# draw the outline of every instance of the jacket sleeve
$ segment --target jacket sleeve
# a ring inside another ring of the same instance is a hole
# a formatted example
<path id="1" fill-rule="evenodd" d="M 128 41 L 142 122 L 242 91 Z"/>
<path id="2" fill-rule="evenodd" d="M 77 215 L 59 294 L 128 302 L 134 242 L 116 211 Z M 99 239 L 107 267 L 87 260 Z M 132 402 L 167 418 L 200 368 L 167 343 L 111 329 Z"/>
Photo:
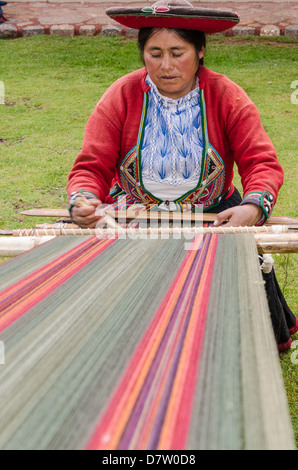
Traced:
<path id="1" fill-rule="evenodd" d="M 105 114 L 99 102 L 93 112 L 88 121 L 86 126 L 82 149 L 78 155 L 69 174 L 68 181 L 67 190 L 69 197 L 73 192 L 81 190 L 87 191 L 99 199 L 103 201 L 108 193 L 112 180 L 115 175 L 116 166 L 119 155 L 121 136 L 121 127 L 117 121 L 113 121 L 110 117 Z"/>
<path id="2" fill-rule="evenodd" d="M 261 122 L 259 113 L 256 107 L 243 90 L 239 86 L 234 86 L 229 98 L 228 112 L 226 122 L 226 133 L 230 148 L 233 154 L 234 160 L 237 164 L 243 188 L 243 204 L 252 202 L 262 207 L 264 220 L 269 217 L 276 202 L 279 190 L 283 182 L 283 170 L 277 158 L 276 151 L 265 130 Z"/>

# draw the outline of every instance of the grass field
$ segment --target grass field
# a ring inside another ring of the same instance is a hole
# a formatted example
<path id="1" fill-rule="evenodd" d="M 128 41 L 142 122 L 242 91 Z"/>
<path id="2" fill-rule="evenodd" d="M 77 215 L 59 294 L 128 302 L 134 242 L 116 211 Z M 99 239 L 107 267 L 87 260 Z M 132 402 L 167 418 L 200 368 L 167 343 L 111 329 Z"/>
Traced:
<path id="1" fill-rule="evenodd" d="M 0 228 L 33 227 L 37 220 L 20 215 L 22 210 L 37 207 L 66 207 L 66 185 L 68 173 L 81 146 L 86 122 L 99 98 L 110 84 L 120 76 L 142 66 L 137 50 L 135 40 L 118 37 L 86 37 L 63 38 L 51 36 L 38 36 L 34 37 L 1 41 L 0 88 Z M 284 168 L 285 179 L 273 215 L 298 216 L 297 205 L 297 122 L 298 100 L 295 93 L 295 80 L 298 80 L 297 71 L 298 47 L 294 39 L 253 37 L 241 39 L 216 36 L 209 40 L 204 64 L 215 71 L 223 73 L 243 87 L 259 109 L 263 124 L 277 150 L 279 159 Z M 276 273 L 292 311 L 297 312 L 297 255 L 275 256 Z M 293 359 L 296 350 L 291 350 L 281 355 L 281 362 L 293 424 L 298 443 L 297 377 L 297 361 Z M 238 175 L 234 178 L 240 190 Z M 1 91 L 4 87 L 4 95 L 1 102 Z"/>

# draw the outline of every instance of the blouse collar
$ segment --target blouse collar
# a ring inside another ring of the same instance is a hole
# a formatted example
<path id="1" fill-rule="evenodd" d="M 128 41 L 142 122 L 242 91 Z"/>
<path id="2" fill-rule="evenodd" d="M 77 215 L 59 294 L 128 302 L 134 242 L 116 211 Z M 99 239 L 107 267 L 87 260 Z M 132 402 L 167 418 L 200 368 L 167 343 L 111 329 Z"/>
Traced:
<path id="1" fill-rule="evenodd" d="M 190 102 L 197 103 L 199 96 L 199 77 L 197 76 L 195 88 L 185 95 L 180 98 L 176 99 L 171 98 L 163 95 L 158 91 L 158 89 L 151 79 L 148 73 L 145 79 L 146 84 L 150 87 L 156 100 L 162 105 L 167 107 L 172 105 L 181 106 L 186 105 Z"/>

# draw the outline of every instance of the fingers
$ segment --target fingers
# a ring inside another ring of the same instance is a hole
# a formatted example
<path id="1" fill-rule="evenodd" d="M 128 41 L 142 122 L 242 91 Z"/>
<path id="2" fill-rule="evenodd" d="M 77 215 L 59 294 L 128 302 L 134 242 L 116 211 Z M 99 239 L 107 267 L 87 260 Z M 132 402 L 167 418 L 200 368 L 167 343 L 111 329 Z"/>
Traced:
<path id="1" fill-rule="evenodd" d="M 82 228 L 94 228 L 99 218 L 94 216 L 96 215 L 95 214 L 94 207 L 92 211 L 92 208 L 88 209 L 84 207 L 85 208 L 73 208 L 72 211 L 72 218 L 73 222 L 80 226 Z"/>
<path id="2" fill-rule="evenodd" d="M 246 205 L 236 206 L 228 209 L 218 214 L 214 224 L 215 228 L 216 226 L 225 225 L 223 226 L 228 227 L 235 226 L 233 227 L 242 226 L 252 226 L 259 222 L 262 216 L 262 209 L 254 204 L 244 204 Z"/>
<path id="3" fill-rule="evenodd" d="M 224 224 L 225 224 L 226 227 L 229 223 L 229 220 L 232 218 L 233 212 L 231 209 L 226 209 L 228 210 L 223 211 L 217 215 L 216 219 L 213 224 L 215 227 Z"/>
<path id="4" fill-rule="evenodd" d="M 97 224 L 100 219 L 100 216 L 96 215 L 96 208 L 102 204 L 101 200 L 94 199 L 89 200 L 89 204 L 85 206 L 79 207 L 74 206 L 71 211 L 71 217 L 74 223 L 78 224 L 82 228 L 95 228 Z"/>

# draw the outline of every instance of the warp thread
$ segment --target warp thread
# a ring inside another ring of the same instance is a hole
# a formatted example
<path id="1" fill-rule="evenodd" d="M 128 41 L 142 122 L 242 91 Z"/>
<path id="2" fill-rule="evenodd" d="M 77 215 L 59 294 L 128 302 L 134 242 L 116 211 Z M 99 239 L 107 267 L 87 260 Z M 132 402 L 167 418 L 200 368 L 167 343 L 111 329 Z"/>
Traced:
<path id="1" fill-rule="evenodd" d="M 38 247 L 1 267 L 3 318 L 1 337 L 5 345 L 6 365 L 1 369 L 0 392 L 0 449 L 59 449 L 104 448 L 132 449 L 261 448 L 266 449 L 293 448 L 293 437 L 281 377 L 278 358 L 264 293 L 253 234 L 235 235 L 201 234 L 194 238 L 195 249 L 185 251 L 182 239 L 132 240 L 61 237 Z M 30 289 L 35 281 L 35 294 L 30 301 Z M 10 283 L 14 272 L 20 278 L 14 283 Z M 9 305 L 8 294 L 15 302 Z M 55 246 L 60 254 L 55 257 Z M 117 409 L 111 406 L 116 401 Z"/>

